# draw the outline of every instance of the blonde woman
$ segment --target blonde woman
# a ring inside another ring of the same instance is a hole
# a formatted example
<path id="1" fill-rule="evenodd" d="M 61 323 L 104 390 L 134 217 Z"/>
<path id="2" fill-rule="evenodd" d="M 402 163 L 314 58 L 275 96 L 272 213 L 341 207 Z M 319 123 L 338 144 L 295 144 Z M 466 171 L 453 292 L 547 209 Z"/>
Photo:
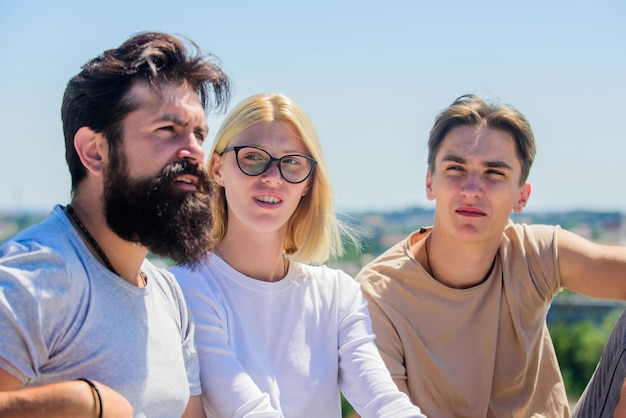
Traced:
<path id="1" fill-rule="evenodd" d="M 407 396 L 398 391 L 375 346 L 366 303 L 358 284 L 346 273 L 322 265 L 328 258 L 342 253 L 340 226 L 335 216 L 331 186 L 316 133 L 307 115 L 295 101 L 282 94 L 261 94 L 247 98 L 231 111 L 217 134 L 208 166 L 210 178 L 218 186 L 217 200 L 213 208 L 216 247 L 199 269 L 180 267 L 173 268 L 193 313 L 196 323 L 196 342 L 200 358 L 204 405 L 208 414 L 223 417 L 254 415 L 274 417 L 341 417 L 340 389 L 361 417 L 423 417 L 418 407 L 411 405 Z"/>

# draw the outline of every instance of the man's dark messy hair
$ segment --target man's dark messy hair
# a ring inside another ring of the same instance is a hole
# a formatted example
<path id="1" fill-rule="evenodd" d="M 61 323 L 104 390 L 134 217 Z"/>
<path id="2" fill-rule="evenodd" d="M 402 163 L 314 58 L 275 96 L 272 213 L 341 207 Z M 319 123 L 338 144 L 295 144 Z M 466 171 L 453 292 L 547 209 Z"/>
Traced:
<path id="1" fill-rule="evenodd" d="M 131 88 L 139 81 L 148 82 L 157 92 L 162 82 L 182 86 L 198 93 L 199 98 L 206 113 L 215 110 L 225 110 L 230 99 L 231 92 L 230 81 L 212 54 L 203 54 L 195 43 L 187 39 L 185 44 L 181 39 L 168 34 L 156 32 L 143 32 L 133 36 L 117 48 L 109 50 L 82 66 L 82 70 L 70 80 L 66 88 L 61 109 L 66 151 L 66 157 L 72 180 L 72 193 L 87 173 L 82 164 L 74 146 L 74 136 L 80 128 L 86 126 L 98 133 L 102 133 L 108 140 L 110 156 L 118 155 L 117 151 L 121 141 L 122 125 L 124 118 L 139 106 L 128 95 Z"/>

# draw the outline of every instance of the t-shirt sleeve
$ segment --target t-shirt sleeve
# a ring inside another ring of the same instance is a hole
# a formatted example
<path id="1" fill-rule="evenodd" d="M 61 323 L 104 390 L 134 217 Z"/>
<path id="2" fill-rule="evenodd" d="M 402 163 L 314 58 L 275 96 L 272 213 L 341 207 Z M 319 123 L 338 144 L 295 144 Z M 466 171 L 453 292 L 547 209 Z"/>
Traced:
<path id="1" fill-rule="evenodd" d="M 183 358 L 189 384 L 190 394 L 192 396 L 200 395 L 202 391 L 200 380 L 199 361 L 194 338 L 195 334 L 195 325 L 191 311 L 177 282 L 173 279 L 181 316 L 181 337 Z"/>
<path id="2" fill-rule="evenodd" d="M 0 336 L 0 367 L 26 384 L 36 378 L 52 354 L 62 348 L 69 338 L 67 333 L 75 316 L 66 312 L 66 306 L 72 302 L 68 299 L 67 289 L 68 275 L 63 257 L 37 244 L 25 244 L 10 242 L 0 247 Z"/>
<path id="3" fill-rule="evenodd" d="M 357 278 L 361 285 L 361 289 L 368 302 L 368 310 L 371 318 L 373 330 L 376 338 L 375 343 L 378 348 L 385 363 L 393 379 L 406 381 L 407 377 L 404 362 L 404 352 L 401 340 L 389 316 L 395 312 L 395 308 L 388 302 L 387 298 L 380 298 L 379 288 L 384 285 L 384 278 L 376 271 L 368 267 L 360 272 Z"/>
<path id="4" fill-rule="evenodd" d="M 528 225 L 522 224 L 518 232 L 521 235 L 523 254 L 526 258 L 527 266 L 530 275 L 535 288 L 544 300 L 550 300 L 561 291 L 562 285 L 558 261 L 557 233 L 560 227 L 547 225 Z M 516 273 L 512 270 L 512 274 Z"/>

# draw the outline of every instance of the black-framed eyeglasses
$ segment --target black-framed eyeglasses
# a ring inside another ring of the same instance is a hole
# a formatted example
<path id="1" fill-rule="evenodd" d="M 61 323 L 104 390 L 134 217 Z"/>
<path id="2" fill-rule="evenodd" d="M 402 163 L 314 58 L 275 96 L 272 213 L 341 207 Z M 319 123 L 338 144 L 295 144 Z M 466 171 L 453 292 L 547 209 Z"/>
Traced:
<path id="1" fill-rule="evenodd" d="M 268 170 L 273 161 L 277 162 L 277 166 L 283 179 L 289 183 L 296 184 L 304 182 L 313 172 L 317 164 L 313 158 L 299 154 L 288 154 L 276 159 L 268 152 L 260 147 L 252 146 L 233 146 L 223 150 L 220 155 L 230 151 L 235 151 L 237 164 L 241 172 L 249 176 L 259 176 Z"/>

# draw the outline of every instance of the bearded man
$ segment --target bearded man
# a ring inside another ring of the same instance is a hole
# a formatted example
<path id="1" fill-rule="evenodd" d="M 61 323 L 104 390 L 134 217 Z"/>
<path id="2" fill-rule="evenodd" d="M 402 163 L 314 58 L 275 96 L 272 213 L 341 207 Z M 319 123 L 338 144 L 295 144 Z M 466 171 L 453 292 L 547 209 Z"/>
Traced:
<path id="1" fill-rule="evenodd" d="M 202 54 L 197 45 L 163 33 L 142 32 L 85 64 L 68 84 L 63 98 L 62 113 L 67 161 L 72 179 L 72 200 L 67 206 L 56 206 L 46 220 L 9 239 L 0 250 L 0 416 L 198 417 L 203 417 L 197 355 L 193 343 L 193 324 L 181 292 L 172 275 L 145 259 L 149 251 L 177 262 L 197 263 L 212 246 L 210 204 L 211 192 L 204 166 L 203 142 L 208 130 L 205 112 L 226 107 L 230 96 L 230 81 L 210 54 Z"/>

